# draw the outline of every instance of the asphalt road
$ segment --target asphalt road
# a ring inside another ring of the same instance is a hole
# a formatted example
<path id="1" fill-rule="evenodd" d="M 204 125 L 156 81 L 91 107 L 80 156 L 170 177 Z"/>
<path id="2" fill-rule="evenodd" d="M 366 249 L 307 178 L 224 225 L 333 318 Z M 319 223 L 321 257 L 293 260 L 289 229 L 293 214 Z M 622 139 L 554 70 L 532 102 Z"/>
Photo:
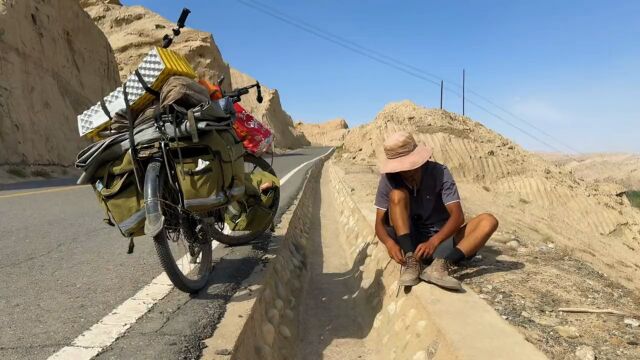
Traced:
<path id="1" fill-rule="evenodd" d="M 0 192 L 0 315 L 0 359 L 45 359 L 70 343 L 162 272 L 150 238 L 136 238 L 135 253 L 126 255 L 128 240 L 120 236 L 117 231 L 102 222 L 103 215 L 89 186 L 72 186 L 44 187 L 41 182 L 32 188 Z M 246 246 L 234 247 L 217 246 L 214 253 L 214 269 L 207 288 L 196 295 L 187 295 L 175 289 L 135 323 L 126 333 L 97 358 L 148 358 L 159 359 L 196 358 L 200 352 L 200 339 L 210 336 L 224 312 L 225 304 L 241 282 L 259 262 L 260 257 L 268 244 L 268 236 L 260 241 Z M 274 168 L 281 177 L 308 161 L 327 152 L 329 148 L 304 148 L 274 158 Z M 281 189 L 280 214 L 289 207 L 301 187 L 309 163 L 290 177 Z"/>

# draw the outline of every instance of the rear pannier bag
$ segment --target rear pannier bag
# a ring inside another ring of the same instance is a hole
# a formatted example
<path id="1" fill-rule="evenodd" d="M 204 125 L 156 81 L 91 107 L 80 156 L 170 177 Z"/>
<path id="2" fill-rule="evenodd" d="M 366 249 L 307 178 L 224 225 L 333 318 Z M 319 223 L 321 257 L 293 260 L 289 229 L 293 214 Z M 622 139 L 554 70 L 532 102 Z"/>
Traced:
<path id="1" fill-rule="evenodd" d="M 227 197 L 224 191 L 224 174 L 232 172 L 231 166 L 226 165 L 219 160 L 220 156 L 213 153 L 205 146 L 189 146 L 180 148 L 182 160 L 176 164 L 178 180 L 184 195 L 185 204 L 186 208 L 192 211 L 206 211 L 224 205 L 227 201 Z M 178 159 L 177 150 L 174 150 L 174 159 Z"/>
<path id="2" fill-rule="evenodd" d="M 129 151 L 119 159 L 109 164 L 96 173 L 96 180 L 92 184 L 97 196 L 98 201 L 105 211 L 105 222 L 116 225 L 124 236 L 131 237 L 144 235 L 144 222 L 145 218 L 144 205 L 144 198 L 137 188 L 135 176 L 133 172 L 133 165 Z"/>
<path id="3" fill-rule="evenodd" d="M 225 214 L 225 222 L 231 231 L 261 231 L 266 229 L 272 219 L 272 212 L 271 207 L 275 198 L 275 189 L 280 186 L 279 179 L 275 176 L 267 172 L 261 170 L 257 170 L 247 175 L 245 182 L 246 186 L 247 201 L 241 204 L 237 203 L 231 204 Z M 260 189 L 261 185 L 268 182 L 272 185 L 268 188 L 261 192 Z"/>
<path id="4" fill-rule="evenodd" d="M 228 200 L 233 201 L 245 195 L 244 167 L 244 149 L 231 130 L 217 130 L 204 134 L 197 144 L 186 146 L 181 146 L 179 155 L 176 148 L 172 151 L 178 172 L 178 179 L 185 197 L 185 205 L 187 209 L 200 212 L 207 211 L 226 204 Z M 182 157 L 182 163 L 178 160 Z"/>

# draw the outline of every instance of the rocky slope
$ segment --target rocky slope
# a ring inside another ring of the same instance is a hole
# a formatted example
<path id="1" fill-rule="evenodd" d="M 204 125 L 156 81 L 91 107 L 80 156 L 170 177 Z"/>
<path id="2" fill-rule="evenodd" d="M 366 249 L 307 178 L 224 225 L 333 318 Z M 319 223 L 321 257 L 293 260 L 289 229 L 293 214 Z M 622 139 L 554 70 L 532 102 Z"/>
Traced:
<path id="1" fill-rule="evenodd" d="M 345 119 L 339 118 L 331 120 L 318 124 L 300 122 L 296 123 L 295 127 L 298 131 L 302 132 L 312 145 L 325 146 L 341 146 L 348 132 L 348 125 Z"/>
<path id="2" fill-rule="evenodd" d="M 176 24 L 141 6 L 123 6 L 118 0 L 80 0 L 80 3 L 108 38 L 115 52 L 119 67 L 121 80 L 125 78 L 133 71 L 140 61 L 152 47 L 160 44 L 163 35 L 171 31 Z M 180 36 L 170 48 L 185 56 L 195 69 L 199 72 L 199 76 L 215 83 L 220 76 L 225 76 L 226 80 L 223 87 L 227 90 L 256 81 L 248 76 L 230 68 L 223 58 L 211 34 L 186 27 Z M 277 91 L 264 88 L 264 101 L 261 105 L 248 97 L 242 102 L 258 119 L 269 126 L 275 132 L 277 148 L 296 148 L 308 144 L 302 135 L 294 131 L 292 119 L 283 109 Z"/>
<path id="3" fill-rule="evenodd" d="M 576 177 L 589 181 L 593 181 L 607 183 L 614 183 L 623 186 L 625 190 L 635 190 L 640 189 L 640 155 L 627 153 L 602 153 L 579 155 L 571 155 L 552 153 L 541 153 L 540 156 L 574 173 Z"/>
<path id="4" fill-rule="evenodd" d="M 269 89 L 261 84 L 263 97 L 263 103 L 257 103 L 254 90 L 241 101 L 241 105 L 252 114 L 260 121 L 268 126 L 274 132 L 275 143 L 276 147 L 291 149 L 309 145 L 309 141 L 304 136 L 304 135 L 295 129 L 291 116 L 283 110 L 277 90 Z M 231 67 L 231 81 L 234 87 L 239 87 L 249 85 L 257 81 L 251 77 Z"/>
<path id="5" fill-rule="evenodd" d="M 104 35 L 82 9 L 76 0 L 42 1 L 22 1 L 0 0 L 0 164 L 14 163 L 29 164 L 56 164 L 69 165 L 73 163 L 76 153 L 85 144 L 78 135 L 76 115 L 91 105 L 119 84 L 118 68 L 112 50 Z"/>

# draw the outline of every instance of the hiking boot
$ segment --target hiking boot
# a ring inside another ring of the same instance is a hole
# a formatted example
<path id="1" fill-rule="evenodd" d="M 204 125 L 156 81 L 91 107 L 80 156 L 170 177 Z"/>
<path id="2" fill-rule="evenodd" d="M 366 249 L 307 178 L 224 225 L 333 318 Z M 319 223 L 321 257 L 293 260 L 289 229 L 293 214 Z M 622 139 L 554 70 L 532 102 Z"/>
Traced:
<path id="1" fill-rule="evenodd" d="M 449 275 L 451 265 L 448 261 L 438 258 L 433 261 L 431 265 L 422 271 L 420 278 L 428 282 L 449 290 L 455 290 L 459 291 L 462 290 L 461 283 L 457 280 Z"/>
<path id="2" fill-rule="evenodd" d="M 413 255 L 413 253 L 407 253 L 404 259 L 405 261 L 405 266 L 402 267 L 399 283 L 400 286 L 413 286 L 419 284 L 419 276 L 421 269 L 420 263 Z"/>

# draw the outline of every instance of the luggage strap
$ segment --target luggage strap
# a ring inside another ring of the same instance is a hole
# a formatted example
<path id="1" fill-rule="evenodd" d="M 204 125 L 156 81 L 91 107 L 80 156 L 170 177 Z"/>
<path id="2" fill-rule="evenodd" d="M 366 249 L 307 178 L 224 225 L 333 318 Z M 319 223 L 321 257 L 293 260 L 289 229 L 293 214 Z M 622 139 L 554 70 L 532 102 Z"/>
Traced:
<path id="1" fill-rule="evenodd" d="M 108 118 L 110 120 L 112 120 L 112 117 L 110 112 L 105 103 L 104 99 L 100 99 L 99 105 L 100 103 L 101 108 L 104 113 Z"/>
<path id="2" fill-rule="evenodd" d="M 150 87 L 144 79 L 139 71 L 139 70 L 136 69 L 134 73 L 140 83 L 146 92 L 150 94 L 156 98 L 159 98 L 160 94 L 158 91 Z"/>

